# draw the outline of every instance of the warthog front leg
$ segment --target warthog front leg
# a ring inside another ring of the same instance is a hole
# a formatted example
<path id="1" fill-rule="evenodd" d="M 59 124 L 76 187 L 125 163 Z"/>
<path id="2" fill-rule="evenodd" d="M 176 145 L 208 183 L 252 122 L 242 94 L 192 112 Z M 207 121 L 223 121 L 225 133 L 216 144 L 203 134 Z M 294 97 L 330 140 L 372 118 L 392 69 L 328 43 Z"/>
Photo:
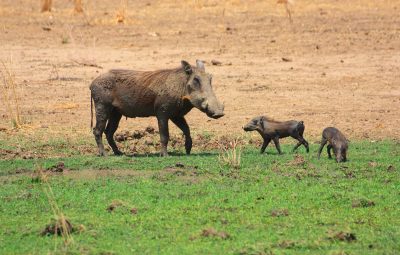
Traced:
<path id="1" fill-rule="evenodd" d="M 168 156 L 167 147 L 169 139 L 169 133 L 168 122 L 168 118 L 163 116 L 157 116 L 159 129 L 160 136 L 161 150 L 160 155 L 163 156 Z"/>
<path id="2" fill-rule="evenodd" d="M 330 159 L 332 158 L 331 153 L 332 145 L 328 144 L 327 146 L 327 150 L 328 156 Z"/>
<path id="3" fill-rule="evenodd" d="M 184 117 L 176 117 L 171 119 L 176 126 L 182 131 L 185 137 L 185 146 L 186 154 L 189 155 L 191 151 L 192 147 L 192 139 L 190 133 L 190 129 Z"/>
<path id="4" fill-rule="evenodd" d="M 261 154 L 264 153 L 271 140 L 271 138 L 269 137 L 264 137 L 266 138 L 262 138 L 264 139 L 260 152 Z"/>

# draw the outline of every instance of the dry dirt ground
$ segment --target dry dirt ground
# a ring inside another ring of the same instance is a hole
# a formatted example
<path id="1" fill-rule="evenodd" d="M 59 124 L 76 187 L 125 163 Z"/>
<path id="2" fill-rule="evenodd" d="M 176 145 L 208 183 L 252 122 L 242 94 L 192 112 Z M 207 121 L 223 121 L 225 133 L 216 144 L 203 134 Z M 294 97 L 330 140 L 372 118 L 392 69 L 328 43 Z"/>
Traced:
<path id="1" fill-rule="evenodd" d="M 147 70 L 179 66 L 182 59 L 194 63 L 197 58 L 207 62 L 206 69 L 213 74 L 213 85 L 217 95 L 225 104 L 226 116 L 217 120 L 210 120 L 195 108 L 187 117 L 193 131 L 220 134 L 242 134 L 241 127 L 252 117 L 262 114 L 281 120 L 293 119 L 304 120 L 306 127 L 306 136 L 317 138 L 325 126 L 336 126 L 353 139 L 366 139 L 400 138 L 399 120 L 400 108 L 400 0 L 374 0 L 298 0 L 292 5 L 293 23 L 290 23 L 283 6 L 271 0 L 232 1 L 202 0 L 129 1 L 126 7 L 124 1 L 85 1 L 85 15 L 74 13 L 71 1 L 55 0 L 53 13 L 41 13 L 39 1 L 27 0 L 0 0 L 0 59 L 14 75 L 23 118 L 32 134 L 41 130 L 54 135 L 65 136 L 76 134 L 90 136 L 90 103 L 89 84 L 95 77 L 111 68 L 123 68 Z M 149 125 L 157 126 L 154 118 L 121 120 L 120 130 L 142 129 Z M 11 129 L 9 114 L 2 97 L 0 112 L 0 127 Z M 124 23 L 117 23 L 117 13 L 125 13 Z M 221 66 L 211 65 L 211 59 L 222 62 Z M 177 128 L 172 128 L 172 132 L 178 132 Z"/>

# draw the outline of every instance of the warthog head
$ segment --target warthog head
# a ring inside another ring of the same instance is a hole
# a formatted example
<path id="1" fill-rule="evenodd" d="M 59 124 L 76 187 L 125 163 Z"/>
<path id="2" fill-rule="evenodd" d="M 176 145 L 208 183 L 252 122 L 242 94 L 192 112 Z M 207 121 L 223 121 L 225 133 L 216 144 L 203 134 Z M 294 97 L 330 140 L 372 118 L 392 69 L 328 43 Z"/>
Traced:
<path id="1" fill-rule="evenodd" d="M 334 153 L 336 157 L 336 161 L 339 163 L 342 162 L 346 162 L 347 160 L 347 152 L 348 146 L 347 141 L 339 141 L 333 140 L 333 147 Z"/>
<path id="2" fill-rule="evenodd" d="M 217 99 L 212 88 L 212 76 L 205 72 L 204 62 L 197 60 L 195 69 L 188 62 L 184 61 L 181 62 L 184 70 L 189 77 L 186 85 L 187 87 L 187 96 L 184 97 L 189 100 L 193 106 L 197 108 L 201 111 L 205 113 L 212 118 L 217 119 L 224 116 L 224 107 Z"/>
<path id="3" fill-rule="evenodd" d="M 265 120 L 263 116 L 260 116 L 253 118 L 250 122 L 243 127 L 244 131 L 248 132 L 249 131 L 254 131 L 256 130 L 262 132 L 264 129 L 264 122 Z"/>

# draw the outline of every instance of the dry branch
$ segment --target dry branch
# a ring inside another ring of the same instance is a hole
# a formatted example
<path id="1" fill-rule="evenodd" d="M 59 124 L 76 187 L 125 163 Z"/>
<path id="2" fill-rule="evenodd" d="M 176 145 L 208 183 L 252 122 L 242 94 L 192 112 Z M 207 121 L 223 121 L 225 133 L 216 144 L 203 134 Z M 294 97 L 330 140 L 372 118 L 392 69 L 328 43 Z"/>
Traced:
<path id="1" fill-rule="evenodd" d="M 222 164 L 226 165 L 235 169 L 239 169 L 241 165 L 241 156 L 242 150 L 241 152 L 240 142 L 239 138 L 237 138 L 232 141 L 228 143 L 230 144 L 225 145 L 218 143 L 219 146 L 221 150 L 221 152 L 219 156 L 219 160 Z"/>
<path id="2" fill-rule="evenodd" d="M 98 68 L 103 69 L 103 67 L 98 65 L 92 61 L 88 60 L 83 60 L 85 59 L 80 60 L 74 59 L 70 59 L 74 62 L 80 65 L 85 66 L 94 67 Z"/>
<path id="3" fill-rule="evenodd" d="M 22 127 L 21 115 L 19 103 L 19 99 L 16 92 L 16 85 L 15 81 L 14 76 L 11 72 L 7 67 L 4 62 L 1 61 L 2 66 L 0 69 L 0 73 L 2 81 L 1 91 L 2 98 L 10 117 L 14 127 L 18 128 Z"/>

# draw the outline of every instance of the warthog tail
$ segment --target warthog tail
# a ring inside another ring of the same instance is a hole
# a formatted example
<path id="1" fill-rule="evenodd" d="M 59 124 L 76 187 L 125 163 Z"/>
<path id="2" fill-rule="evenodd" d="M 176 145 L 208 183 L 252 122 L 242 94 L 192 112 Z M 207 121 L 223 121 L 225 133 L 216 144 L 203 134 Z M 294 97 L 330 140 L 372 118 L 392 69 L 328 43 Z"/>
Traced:
<path id="1" fill-rule="evenodd" d="M 91 100 L 90 98 L 91 104 L 91 130 L 93 127 L 93 97 L 91 92 Z"/>

